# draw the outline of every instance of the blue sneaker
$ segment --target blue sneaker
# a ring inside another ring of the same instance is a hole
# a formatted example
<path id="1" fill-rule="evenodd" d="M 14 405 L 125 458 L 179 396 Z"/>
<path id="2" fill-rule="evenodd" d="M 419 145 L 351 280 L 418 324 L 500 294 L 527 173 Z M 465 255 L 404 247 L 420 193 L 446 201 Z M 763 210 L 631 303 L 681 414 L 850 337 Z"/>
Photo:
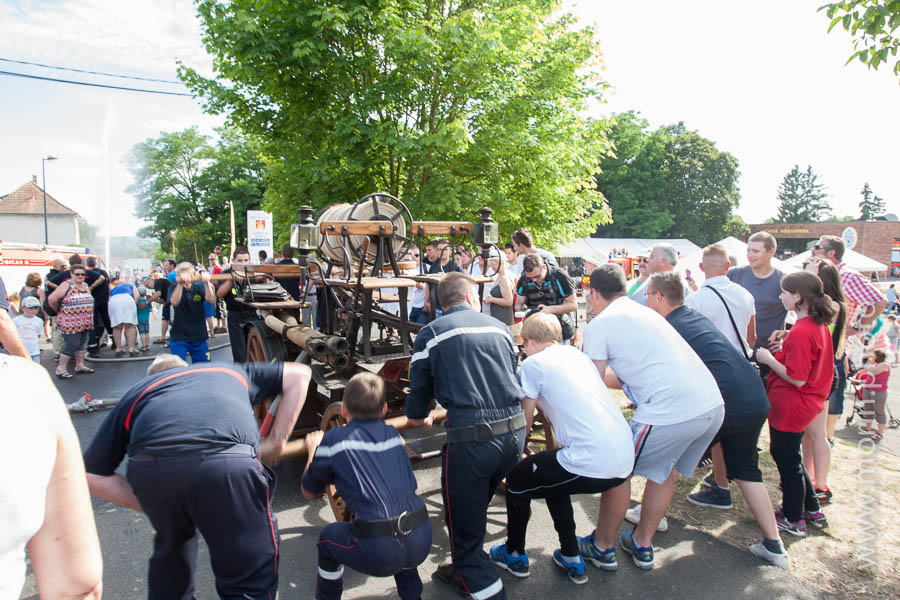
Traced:
<path id="1" fill-rule="evenodd" d="M 490 552 L 490 558 L 496 565 L 508 571 L 513 575 L 521 578 L 528 577 L 530 572 L 528 554 L 526 553 L 514 557 L 509 553 L 505 544 L 492 546 Z"/>
<path id="2" fill-rule="evenodd" d="M 613 571 L 617 570 L 617 559 L 615 546 L 605 550 L 598 549 L 594 542 L 594 531 L 588 537 L 577 537 L 579 551 L 582 557 L 593 564 L 596 567 L 608 571 Z"/>
<path id="3" fill-rule="evenodd" d="M 641 547 L 636 544 L 633 535 L 633 531 L 623 531 L 620 537 L 620 545 L 626 552 L 632 556 L 633 561 L 636 566 L 644 570 L 648 570 L 652 569 L 654 565 L 653 550 L 652 546 L 648 548 Z"/>
<path id="4" fill-rule="evenodd" d="M 589 579 L 585 573 L 585 563 L 582 557 L 579 555 L 577 562 L 571 562 L 564 558 L 560 549 L 556 549 L 553 554 L 553 559 L 554 563 L 566 571 L 568 576 L 573 583 L 578 584 L 585 584 Z"/>

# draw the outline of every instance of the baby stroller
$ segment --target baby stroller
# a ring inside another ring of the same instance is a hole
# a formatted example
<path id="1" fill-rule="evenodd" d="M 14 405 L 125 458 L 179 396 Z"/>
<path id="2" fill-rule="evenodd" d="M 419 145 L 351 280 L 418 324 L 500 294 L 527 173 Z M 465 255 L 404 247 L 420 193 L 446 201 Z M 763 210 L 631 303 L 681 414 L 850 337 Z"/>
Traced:
<path id="1" fill-rule="evenodd" d="M 851 425 L 858 415 L 861 420 L 865 420 L 865 413 L 863 392 L 865 388 L 866 378 L 865 373 L 861 367 L 856 367 L 851 359 L 849 362 L 849 372 L 847 378 L 847 386 L 845 390 L 845 398 L 852 399 L 853 405 L 853 412 L 846 419 L 846 425 Z M 892 413 L 890 407 L 889 402 L 885 402 L 885 411 L 887 419 L 887 428 L 894 429 L 900 428 L 900 419 L 895 418 Z"/>

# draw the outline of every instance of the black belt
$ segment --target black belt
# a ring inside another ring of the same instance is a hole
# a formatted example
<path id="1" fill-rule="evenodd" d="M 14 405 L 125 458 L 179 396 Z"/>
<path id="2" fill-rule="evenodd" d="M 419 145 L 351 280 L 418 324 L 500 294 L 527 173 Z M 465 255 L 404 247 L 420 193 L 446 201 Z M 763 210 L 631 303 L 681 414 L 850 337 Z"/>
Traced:
<path id="1" fill-rule="evenodd" d="M 456 428 L 450 428 L 447 430 L 446 437 L 447 442 L 482 442 L 487 441 L 495 437 L 506 433 L 513 432 L 526 426 L 526 419 L 524 413 L 521 412 L 510 417 L 496 421 L 485 423 L 477 423 L 473 425 Z"/>
<path id="2" fill-rule="evenodd" d="M 357 521 L 353 523 L 354 535 L 358 538 L 369 538 L 395 536 L 405 536 L 427 521 L 428 517 L 427 510 L 424 506 L 412 512 L 405 511 L 397 517 L 388 519 L 368 521 Z"/>
<path id="3" fill-rule="evenodd" d="M 130 457 L 130 462 L 154 462 L 175 459 L 193 459 L 224 455 L 231 455 L 257 457 L 257 451 L 254 446 L 247 444 L 235 444 L 217 452 L 198 454 L 158 455 L 143 453 L 136 454 Z"/>

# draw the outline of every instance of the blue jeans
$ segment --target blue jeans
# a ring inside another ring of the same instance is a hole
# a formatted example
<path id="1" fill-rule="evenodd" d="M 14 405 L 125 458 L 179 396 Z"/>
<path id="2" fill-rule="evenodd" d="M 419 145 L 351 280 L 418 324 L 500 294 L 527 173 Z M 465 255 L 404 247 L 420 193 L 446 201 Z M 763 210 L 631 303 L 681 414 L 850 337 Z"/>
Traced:
<path id="1" fill-rule="evenodd" d="M 409 321 L 422 324 L 427 324 L 428 320 L 428 314 L 423 311 L 422 307 L 414 307 L 410 309 L 409 317 Z"/>
<path id="2" fill-rule="evenodd" d="M 207 340 L 203 340 L 192 342 L 170 340 L 170 353 L 178 356 L 186 361 L 188 353 L 190 354 L 192 363 L 206 362 L 210 362 L 210 355 Z"/>

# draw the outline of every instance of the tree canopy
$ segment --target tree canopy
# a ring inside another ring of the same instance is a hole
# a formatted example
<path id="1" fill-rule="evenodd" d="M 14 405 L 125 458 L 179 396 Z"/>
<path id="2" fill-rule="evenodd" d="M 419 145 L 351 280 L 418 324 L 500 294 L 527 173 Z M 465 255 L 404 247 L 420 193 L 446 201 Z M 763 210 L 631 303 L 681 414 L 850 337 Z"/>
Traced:
<path id="1" fill-rule="evenodd" d="M 860 212 L 860 220 L 865 221 L 869 220 L 884 213 L 885 209 L 885 201 L 877 195 L 873 193 L 868 183 L 865 183 L 863 188 L 860 192 L 862 198 L 859 204 Z"/>
<path id="2" fill-rule="evenodd" d="M 158 240 L 162 251 L 167 252 L 173 248 L 178 260 L 196 261 L 217 245 L 227 245 L 230 240 L 230 214 L 228 200 L 233 201 L 236 218 L 236 238 L 240 244 L 246 239 L 246 210 L 260 208 L 264 192 L 264 168 L 258 144 L 229 129 L 218 130 L 220 138 L 215 144 L 194 127 L 178 132 L 169 132 L 135 145 L 126 161 L 135 181 L 127 190 L 137 198 L 135 215 L 152 222 L 138 234 Z"/>
<path id="3" fill-rule="evenodd" d="M 206 111 L 226 114 L 230 122 L 261 141 L 268 169 L 266 205 L 275 215 L 276 235 L 283 239 L 299 205 L 308 203 L 318 208 L 337 202 L 352 202 L 376 190 L 391 193 L 407 203 L 416 218 L 472 219 L 480 206 L 492 207 L 504 233 L 527 224 L 541 244 L 555 244 L 574 235 L 587 234 L 604 221 L 607 211 L 593 180 L 600 159 L 607 151 L 606 122 L 583 117 L 588 101 L 599 99 L 605 84 L 595 75 L 598 55 L 594 29 L 577 27 L 571 15 L 560 12 L 560 0 L 269 0 L 197 1 L 206 49 L 214 58 L 215 79 L 204 78 L 182 64 L 179 75 L 203 100 Z"/>
<path id="4" fill-rule="evenodd" d="M 744 233 L 746 225 L 732 214 L 739 201 L 737 160 L 729 153 L 718 150 L 713 142 L 688 129 L 681 123 L 649 131 L 649 122 L 632 111 L 616 115 L 608 137 L 615 147 L 615 155 L 601 160 L 601 172 L 597 177 L 598 189 L 608 201 L 613 222 L 598 228 L 600 235 L 627 237 L 683 237 L 702 245 L 716 241 L 726 236 Z"/>
<path id="5" fill-rule="evenodd" d="M 900 0 L 850 0 L 847 1 L 827 3 L 820 7 L 819 11 L 824 10 L 830 21 L 829 32 L 838 24 L 853 37 L 854 51 L 847 60 L 848 64 L 856 58 L 871 68 L 877 69 L 882 63 L 894 62 L 892 69 L 895 75 L 900 75 L 900 60 L 897 56 L 900 45 L 900 37 L 895 33 L 900 25 Z"/>
<path id="6" fill-rule="evenodd" d="M 830 205 L 826 200 L 827 194 L 824 190 L 824 185 L 818 181 L 818 175 L 814 173 L 811 166 L 807 166 L 806 170 L 801 172 L 797 164 L 784 177 L 779 187 L 778 196 L 779 201 L 778 214 L 775 223 L 817 222 L 828 216 L 830 212 Z"/>

